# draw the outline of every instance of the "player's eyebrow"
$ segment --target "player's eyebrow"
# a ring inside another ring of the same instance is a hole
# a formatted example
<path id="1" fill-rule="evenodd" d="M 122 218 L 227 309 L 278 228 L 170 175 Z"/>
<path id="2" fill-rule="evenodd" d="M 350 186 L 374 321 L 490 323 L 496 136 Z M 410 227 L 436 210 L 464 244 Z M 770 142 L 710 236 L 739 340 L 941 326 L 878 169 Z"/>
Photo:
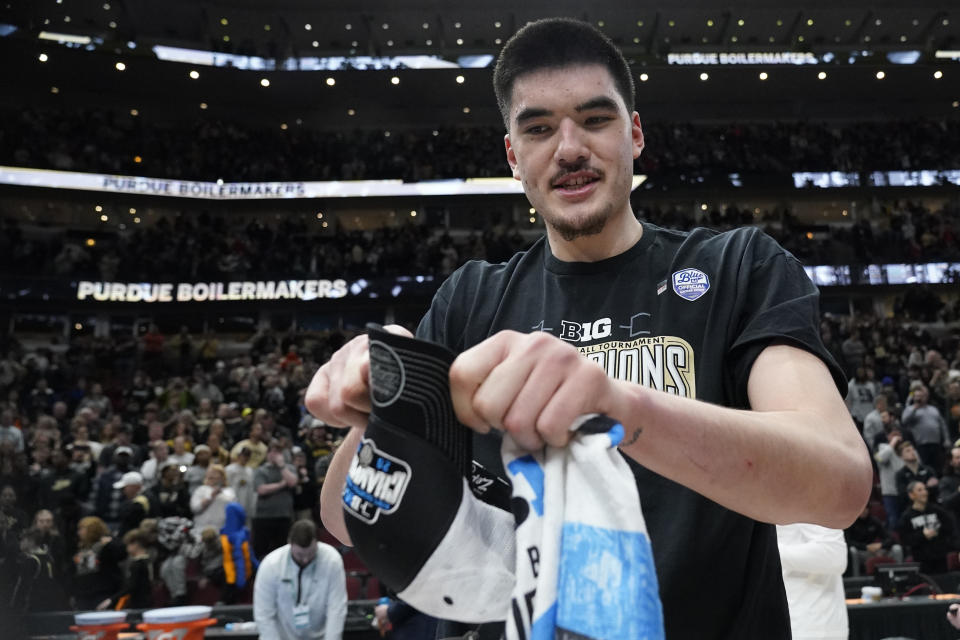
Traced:
<path id="1" fill-rule="evenodd" d="M 580 104 L 575 107 L 575 111 L 579 112 L 596 109 L 607 109 L 617 111 L 617 105 L 614 100 L 607 96 L 597 96 Z"/>

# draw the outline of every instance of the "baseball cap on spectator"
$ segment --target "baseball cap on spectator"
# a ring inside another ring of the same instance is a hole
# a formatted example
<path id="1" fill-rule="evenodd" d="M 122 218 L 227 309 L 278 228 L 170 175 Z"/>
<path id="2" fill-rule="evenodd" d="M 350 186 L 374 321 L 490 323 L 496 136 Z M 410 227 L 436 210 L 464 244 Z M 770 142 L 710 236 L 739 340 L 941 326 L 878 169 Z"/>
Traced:
<path id="1" fill-rule="evenodd" d="M 201 444 L 193 448 L 195 449 L 192 451 L 195 455 L 203 451 L 208 452 L 206 453 L 211 453 L 211 450 L 209 446 L 205 444 Z"/>
<path id="2" fill-rule="evenodd" d="M 178 469 L 181 465 L 177 460 L 171 459 L 166 459 L 160 466 L 160 470 L 161 472 L 170 467 L 174 467 Z"/>
<path id="3" fill-rule="evenodd" d="M 123 445 L 116 448 L 114 455 L 119 455 L 124 454 L 132 456 L 134 454 L 130 446 Z"/>
<path id="4" fill-rule="evenodd" d="M 128 486 L 137 485 L 143 485 L 143 477 L 139 472 L 131 471 L 130 472 L 124 473 L 120 480 L 112 485 L 114 489 L 121 489 Z"/>

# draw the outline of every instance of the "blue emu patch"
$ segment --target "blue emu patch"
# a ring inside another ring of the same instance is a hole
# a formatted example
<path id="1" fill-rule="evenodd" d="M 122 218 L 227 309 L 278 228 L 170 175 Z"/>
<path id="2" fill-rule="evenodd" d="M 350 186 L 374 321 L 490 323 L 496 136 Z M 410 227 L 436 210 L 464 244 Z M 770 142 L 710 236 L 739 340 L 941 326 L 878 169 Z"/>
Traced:
<path id="1" fill-rule="evenodd" d="M 677 295 L 687 300 L 692 301 L 697 299 L 706 293 L 710 289 L 709 277 L 702 271 L 695 268 L 688 268 L 675 272 L 672 276 L 672 283 L 673 289 Z"/>
<path id="2" fill-rule="evenodd" d="M 342 501 L 346 511 L 368 524 L 375 523 L 381 513 L 390 514 L 398 508 L 410 480 L 411 468 L 406 462 L 388 455 L 377 449 L 374 440 L 364 438 L 361 442 L 350 466 L 342 496 Z"/>

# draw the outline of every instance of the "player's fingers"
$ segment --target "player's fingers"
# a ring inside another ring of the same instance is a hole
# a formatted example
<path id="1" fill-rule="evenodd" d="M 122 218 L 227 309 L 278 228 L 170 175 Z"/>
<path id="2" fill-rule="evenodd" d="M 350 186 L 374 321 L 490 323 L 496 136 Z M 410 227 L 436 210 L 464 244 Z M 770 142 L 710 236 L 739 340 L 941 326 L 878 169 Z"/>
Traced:
<path id="1" fill-rule="evenodd" d="M 512 343 L 520 334 L 505 331 L 501 332 L 460 354 L 451 366 L 449 375 L 452 401 L 456 415 L 463 424 L 482 433 L 489 431 L 490 426 L 474 406 L 474 395 L 487 378 L 492 370 L 506 358 Z"/>
<path id="2" fill-rule="evenodd" d="M 591 361 L 582 360 L 576 373 L 566 377 L 539 415 L 536 425 L 537 431 L 542 439 L 552 446 L 565 446 L 572 436 L 569 429 L 576 419 L 587 413 L 602 412 L 607 385 L 611 383 L 602 368 Z"/>

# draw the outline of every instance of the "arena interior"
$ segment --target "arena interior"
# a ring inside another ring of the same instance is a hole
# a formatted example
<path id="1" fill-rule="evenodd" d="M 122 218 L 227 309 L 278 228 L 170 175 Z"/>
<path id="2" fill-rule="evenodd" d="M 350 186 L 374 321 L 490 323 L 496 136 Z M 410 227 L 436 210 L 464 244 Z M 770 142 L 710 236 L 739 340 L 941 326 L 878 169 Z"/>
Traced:
<path id="1" fill-rule="evenodd" d="M 415 328 L 440 284 L 467 260 L 505 261 L 544 234 L 544 224 L 504 160 L 504 127 L 491 87 L 493 65 L 503 43 L 528 21 L 563 15 L 589 21 L 613 40 L 630 62 L 646 145 L 635 165 L 631 203 L 639 219 L 670 229 L 759 227 L 797 257 L 821 292 L 821 338 L 850 381 L 847 405 L 874 455 L 894 428 L 915 440 L 903 413 L 923 387 L 947 429 L 941 439 L 913 442 L 940 485 L 936 501 L 955 518 L 960 513 L 960 317 L 960 9 L 955 3 L 884 0 L 657 4 L 649 2 L 456 2 L 253 0 L 6 0 L 0 13 L 0 481 L 0 604 L 7 637 L 70 637 L 74 611 L 91 610 L 125 583 L 124 533 L 141 530 L 151 564 L 149 597 L 134 611 L 177 605 L 211 605 L 218 622 L 207 635 L 244 637 L 224 624 L 252 620 L 253 580 L 231 585 L 204 547 L 190 502 L 216 464 L 239 500 L 251 478 L 229 469 L 241 450 L 279 449 L 298 474 L 286 523 L 311 518 L 342 557 L 349 603 L 343 638 L 384 637 L 372 624 L 377 600 L 393 596 L 352 550 L 322 530 L 317 501 L 329 461 L 346 431 L 316 421 L 305 409 L 304 393 L 317 368 L 370 322 Z M 848 530 L 851 555 L 844 579 L 848 598 L 860 599 L 862 586 L 880 585 L 888 596 L 877 605 L 849 603 L 850 638 L 956 638 L 944 614 L 960 587 L 960 531 L 955 527 L 935 573 L 917 570 L 917 554 L 896 531 L 906 487 L 883 490 L 879 467 L 867 512 L 884 528 L 883 553 L 872 553 Z M 129 471 L 140 472 L 152 509 L 131 525 L 119 484 Z M 252 495 L 246 513 L 258 557 L 287 542 L 285 534 L 257 527 Z M 92 544 L 113 546 L 116 556 L 95 572 L 82 566 Z"/>

